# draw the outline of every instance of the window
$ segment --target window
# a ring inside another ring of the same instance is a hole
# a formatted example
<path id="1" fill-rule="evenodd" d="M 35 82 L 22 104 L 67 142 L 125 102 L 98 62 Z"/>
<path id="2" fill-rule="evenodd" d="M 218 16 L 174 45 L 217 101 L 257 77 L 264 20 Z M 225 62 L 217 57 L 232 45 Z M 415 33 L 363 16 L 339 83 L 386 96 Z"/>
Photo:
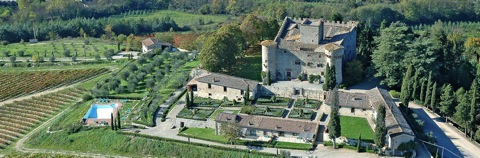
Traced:
<path id="1" fill-rule="evenodd" d="M 224 92 L 227 92 L 227 87 L 224 86 L 223 88 Z"/>
<path id="2" fill-rule="evenodd" d="M 241 91 L 241 95 L 244 95 L 244 91 L 242 89 Z"/>
<path id="3" fill-rule="evenodd" d="M 286 49 L 285 51 L 284 49 L 284 53 L 287 53 Z"/>
<path id="4" fill-rule="evenodd" d="M 212 96 L 212 94 L 210 93 L 207 95 Z"/>
<path id="5" fill-rule="evenodd" d="M 300 65 L 300 61 L 295 61 L 295 65 Z"/>
<path id="6" fill-rule="evenodd" d="M 322 67 L 323 69 L 324 65 L 325 64 L 317 64 L 317 67 Z"/>
<path id="7" fill-rule="evenodd" d="M 298 136 L 298 133 L 292 133 L 293 136 Z"/>
<path id="8" fill-rule="evenodd" d="M 279 132 L 279 136 L 285 136 L 285 133 L 283 132 Z"/>
<path id="9" fill-rule="evenodd" d="M 309 62 L 308 61 L 307 66 L 312 67 L 313 67 L 313 63 Z"/>
<path id="10" fill-rule="evenodd" d="M 256 131 L 254 130 L 250 130 L 250 136 L 256 136 Z"/>
<path id="11" fill-rule="evenodd" d="M 355 109 L 353 108 L 351 108 L 351 113 L 354 113 L 355 111 Z"/>
<path id="12" fill-rule="evenodd" d="M 324 76 L 324 72 L 322 70 L 321 75 Z"/>
<path id="13" fill-rule="evenodd" d="M 211 89 L 211 84 L 208 84 L 208 89 Z"/>

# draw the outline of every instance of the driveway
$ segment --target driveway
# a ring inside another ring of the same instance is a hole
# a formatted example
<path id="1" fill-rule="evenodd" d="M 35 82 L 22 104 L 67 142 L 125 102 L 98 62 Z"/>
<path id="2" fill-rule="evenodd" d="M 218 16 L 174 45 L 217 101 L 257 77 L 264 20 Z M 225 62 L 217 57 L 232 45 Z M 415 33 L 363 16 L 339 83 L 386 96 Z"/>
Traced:
<path id="1" fill-rule="evenodd" d="M 433 114 L 433 113 L 420 106 L 413 103 L 408 104 L 412 109 L 418 116 L 418 117 L 424 121 L 424 129 L 425 133 L 432 131 L 435 137 L 437 137 L 438 145 L 445 147 L 446 149 L 444 152 L 444 157 L 449 158 L 461 157 L 476 158 L 480 158 L 480 147 L 474 144 L 454 127 L 443 121 L 444 119 L 440 118 L 437 114 Z M 443 152 L 439 149 L 439 153 Z"/>

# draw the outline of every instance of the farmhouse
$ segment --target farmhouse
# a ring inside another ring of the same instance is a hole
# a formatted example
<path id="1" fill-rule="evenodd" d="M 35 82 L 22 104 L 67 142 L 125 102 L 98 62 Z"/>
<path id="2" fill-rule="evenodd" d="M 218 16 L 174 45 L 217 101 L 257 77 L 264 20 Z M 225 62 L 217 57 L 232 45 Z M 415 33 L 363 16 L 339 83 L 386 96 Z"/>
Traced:
<path id="1" fill-rule="evenodd" d="M 398 146 L 402 143 L 406 143 L 410 141 L 414 140 L 415 137 L 413 132 L 403 115 L 398 107 L 392 99 L 387 90 L 382 89 L 378 88 L 374 88 L 363 93 L 352 93 L 339 91 L 338 93 L 339 113 L 342 115 L 358 115 L 358 113 L 368 118 L 369 117 L 375 120 L 377 116 L 377 110 L 379 106 L 385 106 L 386 112 L 385 120 L 385 124 L 387 128 L 386 143 L 387 150 L 386 152 L 390 155 L 400 155 L 404 154 L 397 150 Z M 330 106 L 332 102 L 333 98 L 332 93 L 329 93 L 326 99 L 326 104 Z"/>
<path id="2" fill-rule="evenodd" d="M 309 143 L 315 140 L 319 125 L 315 122 L 311 122 L 295 120 L 284 119 L 268 117 L 239 114 L 239 115 L 225 113 L 221 113 L 216 116 L 215 131 L 217 135 L 220 133 L 221 128 L 221 124 L 227 122 L 236 123 L 240 127 L 242 136 L 246 138 L 254 139 L 259 140 L 271 140 L 274 138 L 278 141 L 294 142 L 298 142 Z"/>
<path id="3" fill-rule="evenodd" d="M 187 84 L 187 88 L 194 91 L 197 96 L 205 98 L 210 98 L 219 100 L 223 100 L 225 97 L 229 100 L 234 100 L 240 102 L 244 100 L 245 93 L 249 92 L 249 96 L 252 98 L 256 97 L 258 86 L 259 88 L 259 82 L 252 80 L 231 76 L 223 74 L 207 72 L 195 78 Z"/>
<path id="4" fill-rule="evenodd" d="M 159 40 L 154 38 L 146 38 L 148 39 L 142 40 L 142 52 L 145 53 L 152 51 L 155 49 L 159 49 L 163 50 L 167 48 L 171 50 L 172 44 L 165 42 Z"/>
<path id="5" fill-rule="evenodd" d="M 324 82 L 324 77 L 327 65 L 335 66 L 336 80 L 338 83 L 342 83 L 342 64 L 354 58 L 355 58 L 356 40 L 356 29 L 358 22 L 354 21 L 342 22 L 327 21 L 322 19 L 310 19 L 304 18 L 302 19 L 286 17 L 275 39 L 262 42 L 262 71 L 266 74 L 270 74 L 271 80 L 276 81 L 289 80 L 300 77 L 304 79 L 311 75 L 320 76 L 320 82 Z"/>

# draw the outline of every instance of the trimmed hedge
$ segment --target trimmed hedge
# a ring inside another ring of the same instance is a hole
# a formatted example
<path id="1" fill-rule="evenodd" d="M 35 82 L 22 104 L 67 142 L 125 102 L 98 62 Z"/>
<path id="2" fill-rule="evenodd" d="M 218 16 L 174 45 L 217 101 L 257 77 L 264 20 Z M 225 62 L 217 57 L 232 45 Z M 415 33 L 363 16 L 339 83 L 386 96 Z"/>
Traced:
<path id="1" fill-rule="evenodd" d="M 175 101 L 174 101 L 169 104 L 168 109 L 163 112 L 161 122 L 164 122 L 166 120 L 166 116 L 167 116 L 171 109 L 178 101 L 187 91 L 187 89 L 184 89 L 180 95 L 175 98 Z M 157 110 L 159 110 L 158 108 Z"/>

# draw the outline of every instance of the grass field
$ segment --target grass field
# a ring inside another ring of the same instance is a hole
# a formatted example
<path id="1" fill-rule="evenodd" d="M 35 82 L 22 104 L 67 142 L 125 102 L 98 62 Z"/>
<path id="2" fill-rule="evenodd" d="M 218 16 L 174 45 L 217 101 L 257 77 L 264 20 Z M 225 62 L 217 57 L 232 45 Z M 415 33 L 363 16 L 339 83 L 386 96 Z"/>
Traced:
<path id="1" fill-rule="evenodd" d="M 229 141 L 222 135 L 215 135 L 215 129 L 207 128 L 189 128 L 181 132 L 181 135 L 184 136 L 188 136 L 200 138 L 204 138 L 204 139 L 213 141 L 218 142 L 222 142 L 226 143 Z"/>
<path id="2" fill-rule="evenodd" d="M 182 27 L 188 25 L 188 26 L 197 25 L 199 24 L 199 20 L 201 19 L 207 24 L 210 22 L 214 22 L 211 24 L 215 24 L 226 21 L 229 18 L 235 18 L 235 17 L 227 15 L 212 15 L 192 14 L 179 11 L 165 10 L 159 10 L 161 11 L 146 12 L 145 14 L 137 15 L 128 15 L 128 13 L 124 13 L 119 15 L 113 16 L 110 18 L 121 18 L 126 20 L 131 19 L 139 19 L 141 18 L 146 19 L 150 18 L 167 17 L 167 16 L 173 19 L 177 24 L 178 25 Z"/>
<path id="3" fill-rule="evenodd" d="M 82 38 L 64 38 L 59 40 L 49 41 L 45 41 L 31 44 L 27 42 L 23 43 L 15 43 L 9 44 L 5 46 L 0 47 L 1 55 L 3 59 L 7 59 L 2 52 L 6 51 L 10 51 L 10 55 L 18 54 L 18 51 L 24 51 L 24 57 L 32 57 L 32 55 L 38 55 L 45 58 L 44 59 L 46 62 L 52 55 L 52 51 L 56 58 L 65 57 L 64 53 L 66 50 L 70 51 L 70 56 L 75 56 L 76 54 L 78 58 L 85 57 L 93 58 L 97 53 L 103 58 L 103 53 L 110 49 L 117 51 L 117 46 L 115 42 L 110 40 L 104 40 L 97 38 L 88 38 L 90 43 L 87 45 L 84 43 L 86 39 Z"/>
<path id="4" fill-rule="evenodd" d="M 226 72 L 230 75 L 249 79 L 259 81 L 261 81 L 261 61 L 262 59 L 261 54 L 261 50 L 257 50 L 254 48 L 248 48 L 250 49 L 254 49 L 255 52 L 251 54 L 246 55 L 241 61 L 239 61 L 232 72 Z"/>
<path id="5" fill-rule="evenodd" d="M 219 113 L 227 112 L 231 113 L 230 112 L 233 114 L 238 114 L 239 110 L 231 110 L 217 109 L 210 117 L 211 119 L 215 119 L 216 117 Z"/>
<path id="6" fill-rule="evenodd" d="M 365 118 L 356 117 L 344 116 L 340 116 L 341 132 L 341 136 L 344 136 L 348 138 L 354 139 L 358 139 L 360 133 L 362 137 L 362 141 L 365 141 L 373 143 L 374 135 L 374 133 L 370 126 Z"/>
<path id="7" fill-rule="evenodd" d="M 304 150 L 308 150 L 312 148 L 313 146 L 313 144 L 307 143 L 299 143 L 283 142 L 277 142 L 276 147 L 279 148 L 296 149 Z"/>

